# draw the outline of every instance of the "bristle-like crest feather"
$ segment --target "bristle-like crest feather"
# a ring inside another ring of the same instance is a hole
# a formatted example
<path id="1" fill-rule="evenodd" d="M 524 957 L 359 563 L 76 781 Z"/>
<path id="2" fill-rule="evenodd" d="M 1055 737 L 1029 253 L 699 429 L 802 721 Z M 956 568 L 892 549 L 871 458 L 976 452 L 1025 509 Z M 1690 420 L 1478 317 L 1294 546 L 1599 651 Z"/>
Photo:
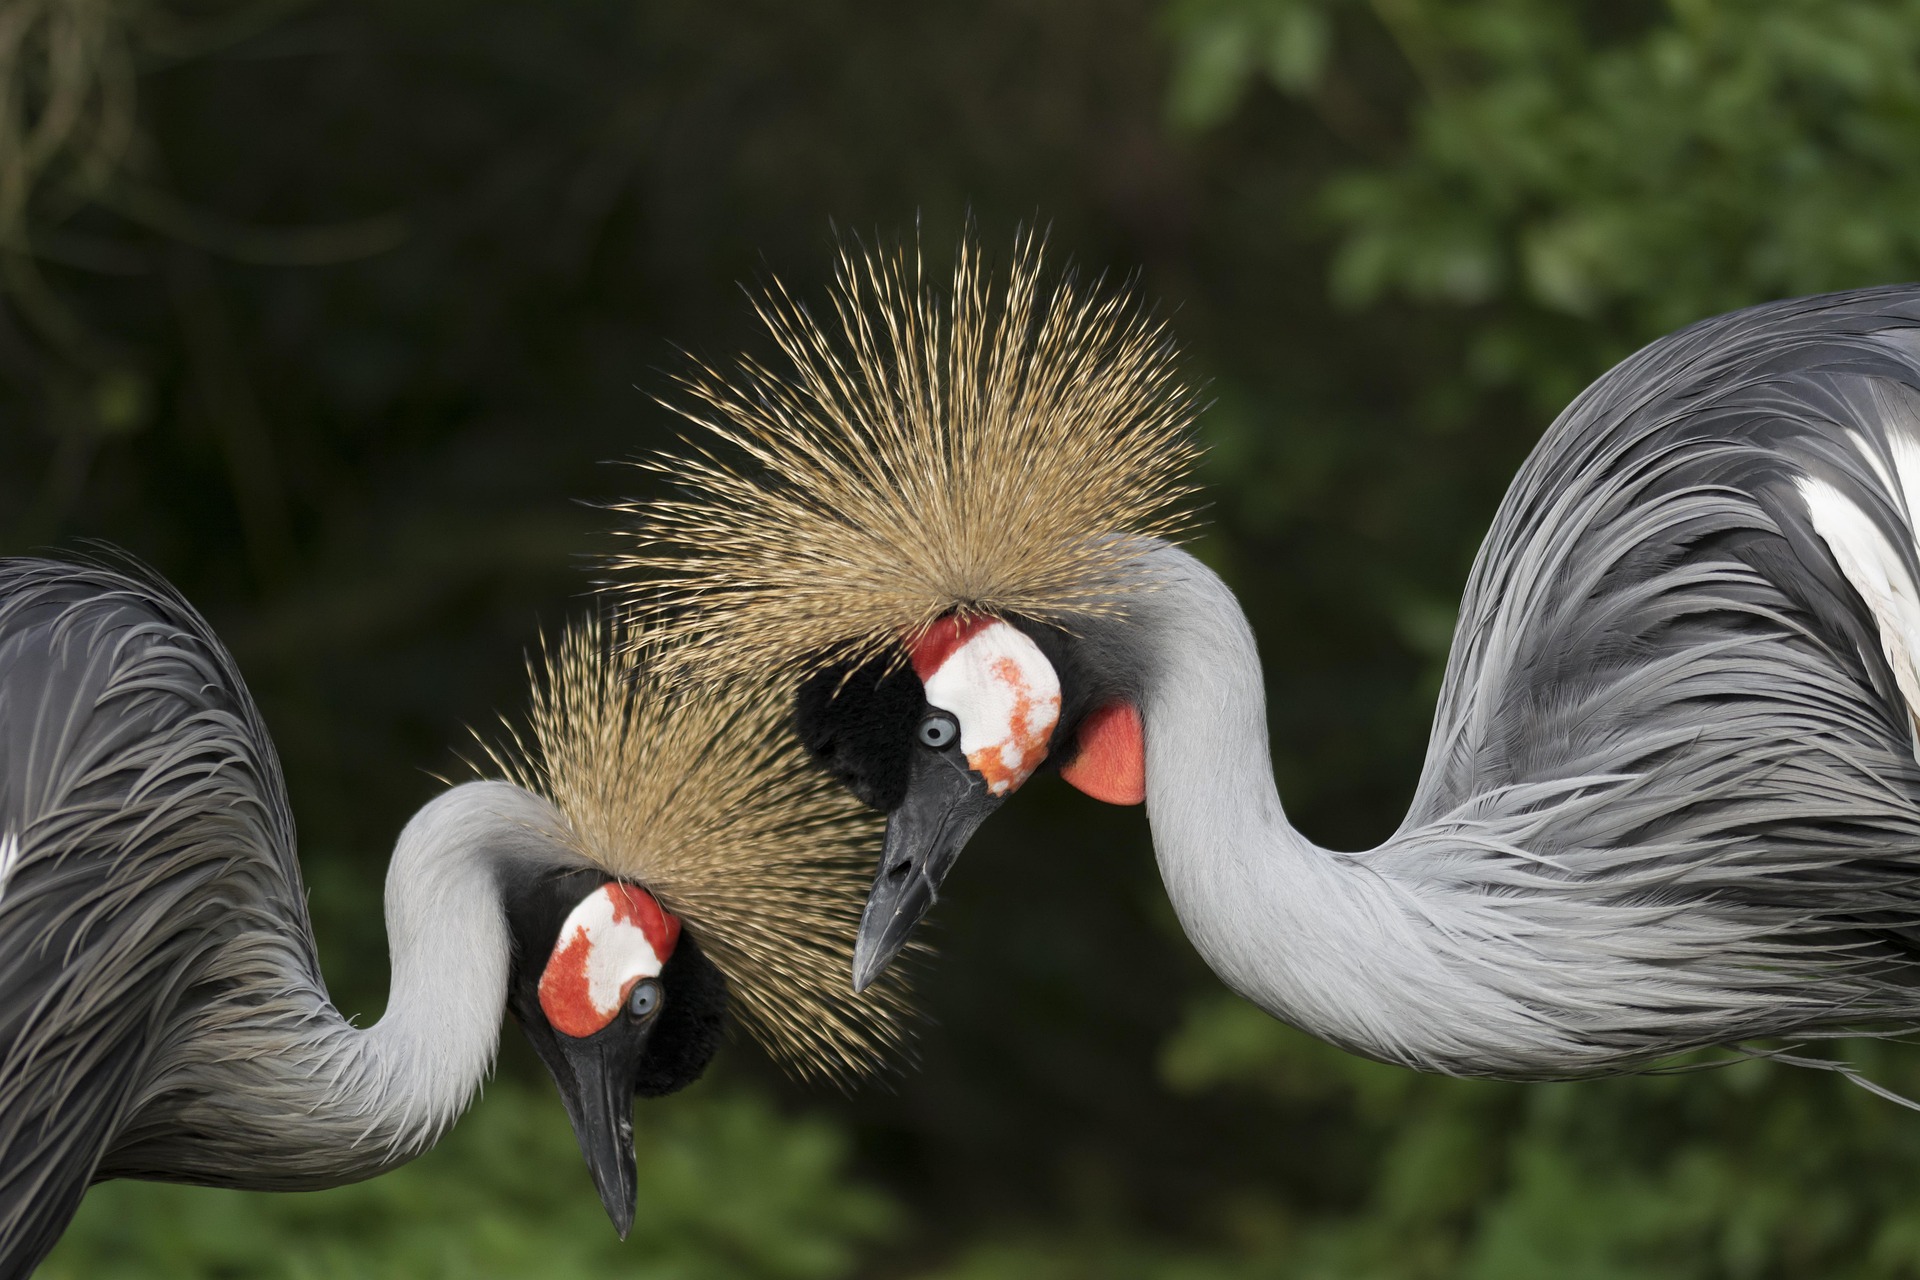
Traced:
<path id="1" fill-rule="evenodd" d="M 566 816 L 577 851 L 612 874 L 639 883 L 674 914 L 727 979 L 733 1009 L 749 1032 L 796 1075 L 845 1081 L 876 1070 L 905 1047 L 909 1006 L 904 979 L 875 984 L 856 996 L 849 981 L 855 932 L 871 875 L 870 851 L 879 840 L 878 819 L 810 765 L 786 729 L 784 696 L 746 683 L 696 687 L 673 683 L 657 642 L 596 619 L 576 624 L 532 666 L 534 694 L 526 733 L 511 731 L 511 746 L 487 751 L 512 781 L 549 799 Z"/>
<path id="2" fill-rule="evenodd" d="M 971 237 L 959 246 L 950 294 L 929 285 L 919 252 L 844 249 L 826 324 L 776 281 L 755 304 L 779 354 L 778 368 L 744 357 L 730 378 L 703 364 L 679 381 L 685 398 L 671 406 L 698 430 L 687 451 L 646 462 L 677 490 L 663 499 L 626 503 L 634 546 L 613 560 L 616 579 L 652 628 L 692 642 L 678 649 L 702 676 L 762 675 L 834 657 L 864 657 L 917 634 L 945 613 L 1015 615 L 1061 625 L 1114 610 L 1139 544 L 1124 534 L 1172 538 L 1184 530 L 1197 398 L 1180 379 L 1169 333 L 1123 289 L 1082 288 L 1071 275 L 1046 283 L 1043 242 L 1031 232 L 1019 238 L 1004 286 L 996 288 Z"/>

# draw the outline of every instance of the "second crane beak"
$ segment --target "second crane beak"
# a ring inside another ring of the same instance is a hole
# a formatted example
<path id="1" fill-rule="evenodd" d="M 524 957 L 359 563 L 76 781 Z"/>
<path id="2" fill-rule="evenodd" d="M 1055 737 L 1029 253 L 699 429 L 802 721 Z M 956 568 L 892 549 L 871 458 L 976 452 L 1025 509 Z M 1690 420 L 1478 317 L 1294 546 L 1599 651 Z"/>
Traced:
<path id="1" fill-rule="evenodd" d="M 853 956 L 853 989 L 860 992 L 886 969 L 935 901 L 944 878 L 976 828 L 1001 804 L 1001 798 L 990 793 L 986 779 L 947 756 L 915 753 L 906 799 L 889 814 L 882 859 L 864 911 Z"/>
<path id="2" fill-rule="evenodd" d="M 553 1076 L 595 1187 L 619 1236 L 624 1240 L 633 1225 L 636 1209 L 637 1183 L 632 1118 L 638 1069 L 653 1027 L 649 1024 L 634 1026 L 621 1017 L 605 1030 L 582 1039 L 551 1032 L 529 1037 Z"/>

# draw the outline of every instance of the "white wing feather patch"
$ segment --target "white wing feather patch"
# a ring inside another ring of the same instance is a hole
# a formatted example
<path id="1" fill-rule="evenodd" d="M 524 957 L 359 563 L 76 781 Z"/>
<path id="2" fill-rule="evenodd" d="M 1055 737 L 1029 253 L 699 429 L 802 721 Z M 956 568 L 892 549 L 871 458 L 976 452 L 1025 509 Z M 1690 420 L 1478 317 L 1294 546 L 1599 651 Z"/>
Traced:
<path id="1" fill-rule="evenodd" d="M 1797 483 L 1814 528 L 1826 542 L 1842 572 L 1862 598 L 1876 622 L 1885 655 L 1899 690 L 1907 702 L 1909 723 L 1915 730 L 1915 755 L 1920 759 L 1920 670 L 1916 670 L 1914 646 L 1920 639 L 1920 594 L 1904 562 L 1869 516 L 1831 484 L 1813 477 L 1802 477 Z M 1910 480 L 1920 492 L 1920 450 L 1896 437 L 1895 462 L 1905 488 Z"/>
<path id="2" fill-rule="evenodd" d="M 1890 432 L 1891 451 L 1899 479 L 1899 489 L 1910 529 L 1914 527 L 1915 501 L 1920 498 L 1920 443 L 1902 431 Z M 1920 430 L 1920 421 L 1912 421 L 1912 427 Z"/>
<path id="3" fill-rule="evenodd" d="M 9 831 L 0 834 L 0 898 L 3 898 L 21 853 L 21 842 L 18 833 Z"/>

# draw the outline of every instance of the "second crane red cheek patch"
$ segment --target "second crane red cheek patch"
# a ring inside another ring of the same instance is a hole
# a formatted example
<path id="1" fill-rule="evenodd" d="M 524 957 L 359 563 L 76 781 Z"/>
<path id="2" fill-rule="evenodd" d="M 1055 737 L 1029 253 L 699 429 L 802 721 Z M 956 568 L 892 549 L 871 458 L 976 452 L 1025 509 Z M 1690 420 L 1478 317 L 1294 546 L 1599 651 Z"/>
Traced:
<path id="1" fill-rule="evenodd" d="M 1037 645 L 1016 627 L 996 619 L 976 618 L 964 623 L 942 618 L 913 649 L 913 664 L 923 683 L 928 703 L 955 716 L 960 728 L 960 746 L 971 768 L 985 779 L 991 794 L 1002 797 L 1021 785 L 1046 757 L 1050 737 L 1059 717 L 1061 700 L 1058 676 Z"/>
<path id="2" fill-rule="evenodd" d="M 664 911 L 650 894 L 634 886 L 616 882 L 604 885 L 583 899 L 568 916 L 540 980 L 538 994 L 543 1012 L 556 1031 L 580 1039 L 604 1029 L 623 1008 L 631 988 L 641 979 L 658 976 L 677 943 L 680 927 L 678 919 Z"/>

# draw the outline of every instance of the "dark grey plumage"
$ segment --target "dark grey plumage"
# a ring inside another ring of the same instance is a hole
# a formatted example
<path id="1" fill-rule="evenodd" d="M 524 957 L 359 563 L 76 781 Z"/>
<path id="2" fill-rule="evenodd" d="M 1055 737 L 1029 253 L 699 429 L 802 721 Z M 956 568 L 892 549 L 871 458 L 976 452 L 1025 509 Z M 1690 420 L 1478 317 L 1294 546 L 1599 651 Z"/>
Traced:
<path id="1" fill-rule="evenodd" d="M 1263 1006 L 1354 1050 L 1434 1071 L 1552 1078 L 1632 1068 L 1692 1047 L 1764 1038 L 1903 1027 L 1920 1020 L 1920 769 L 1915 763 L 1914 712 L 1896 669 L 1920 634 L 1871 604 L 1853 577 L 1880 572 L 1913 597 L 1920 475 L 1920 290 L 1898 287 L 1782 303 L 1711 320 L 1653 345 L 1597 381 L 1551 428 L 1503 501 L 1466 592 L 1423 776 L 1403 826 L 1379 849 L 1351 855 L 1312 848 L 1273 809 L 1235 839 L 1230 813 L 1192 814 L 1164 789 L 1221 797 L 1196 774 L 1207 738 L 1259 697 L 1253 679 L 1220 675 L 1254 659 L 1237 607 L 1206 571 L 1159 557 L 1159 589 L 1138 596 L 1133 628 L 1102 628 L 1144 668 L 1153 816 L 1162 868 L 1190 935 L 1229 981 Z M 1220 867 L 1219 849 L 1252 843 L 1273 852 L 1250 867 Z M 1863 512 L 1885 549 L 1863 544 L 1848 511 Z"/>
<path id="2" fill-rule="evenodd" d="M 232 663 L 195 611 L 163 584 L 103 569 L 30 561 L 0 561 L 0 843 L 8 850 L 0 882 L 0 1070 L 0 1270 L 17 1271 L 49 1249 L 93 1177 L 148 1176 L 292 1187 L 312 1183 L 311 1157 L 280 1117 L 246 1105 L 205 1068 L 233 1050 L 224 1033 L 239 1022 L 296 1041 L 316 1018 L 335 1017 L 321 990 L 281 778 L 270 741 Z M 228 1079 L 272 1071 L 273 1064 L 231 1061 Z"/>
<path id="3" fill-rule="evenodd" d="M 0 560 L 0 1208 L 0 1275 L 23 1275 L 52 1247 L 91 1181 L 122 1176 L 283 1191 L 331 1186 L 380 1173 L 429 1148 L 469 1103 L 493 1061 L 503 1009 L 513 1012 L 554 1074 L 604 1204 L 623 1235 L 635 1211 L 630 1109 L 634 1092 L 667 1093 L 698 1076 L 716 1047 L 726 985 L 694 944 L 621 943 L 594 923 L 595 904 L 646 898 L 576 850 L 568 818 L 545 798 L 503 782 L 472 782 L 436 796 L 402 830 L 389 867 L 385 908 L 393 975 L 385 1015 L 366 1029 L 350 1025 L 329 1002 L 315 957 L 281 777 L 269 739 L 230 658 L 194 610 L 162 582 L 107 568 Z M 624 987 L 604 1018 L 575 974 L 600 946 L 620 948 L 605 981 L 647 983 L 652 1002 L 623 1014 Z M 558 955 L 577 957 L 558 977 L 576 1018 L 564 1034 L 551 1024 L 542 979 Z"/>
<path id="4" fill-rule="evenodd" d="M 1557 420 L 1516 479 L 1489 533 L 1466 592 L 1422 780 L 1403 829 L 1381 854 L 1461 863 L 1455 875 L 1482 894 L 1552 904 L 1553 927 L 1595 951 L 1629 956 L 1643 940 L 1655 943 L 1633 963 L 1718 972 L 1726 1000 L 1618 1001 L 1587 1025 L 1576 1000 L 1561 1015 L 1602 1065 L 1700 1044 L 1920 1018 L 1913 965 L 1920 921 L 1920 771 L 1915 762 L 1915 710 L 1896 665 L 1920 639 L 1875 610 L 1841 564 L 1834 529 L 1821 530 L 1819 504 L 1835 495 L 1878 530 L 1893 578 L 1919 583 L 1920 290 L 1902 286 L 1779 303 L 1709 320 L 1654 344 L 1601 378 Z M 1580 965 L 1580 947 L 1558 947 L 1563 965 Z M 1608 940 L 1633 914 L 1650 922 Z"/>

